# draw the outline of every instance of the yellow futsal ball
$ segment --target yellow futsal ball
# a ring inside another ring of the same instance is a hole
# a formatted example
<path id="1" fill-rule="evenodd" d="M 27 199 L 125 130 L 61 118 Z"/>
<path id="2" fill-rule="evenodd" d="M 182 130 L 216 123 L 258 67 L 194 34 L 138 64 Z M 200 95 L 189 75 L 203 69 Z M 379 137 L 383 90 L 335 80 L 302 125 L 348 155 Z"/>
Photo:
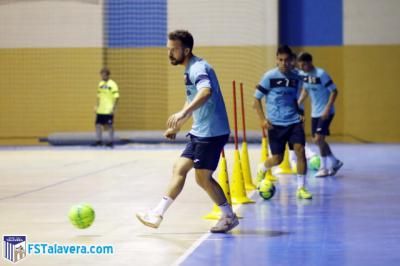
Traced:
<path id="1" fill-rule="evenodd" d="M 72 206 L 68 214 L 70 222 L 76 227 L 80 229 L 88 228 L 93 222 L 95 218 L 95 212 L 92 207 L 88 204 L 78 204 L 80 205 L 76 205 Z"/>

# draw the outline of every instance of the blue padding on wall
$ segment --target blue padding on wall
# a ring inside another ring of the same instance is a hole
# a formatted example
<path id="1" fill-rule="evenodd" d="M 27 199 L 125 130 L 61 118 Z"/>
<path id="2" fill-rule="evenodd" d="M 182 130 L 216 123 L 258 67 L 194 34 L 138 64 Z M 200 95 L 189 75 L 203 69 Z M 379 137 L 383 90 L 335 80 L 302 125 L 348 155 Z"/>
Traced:
<path id="1" fill-rule="evenodd" d="M 296 46 L 332 46 L 343 45 L 343 0 L 280 0 L 279 21 L 279 31 L 280 43 Z"/>
<path id="2" fill-rule="evenodd" d="M 167 0 L 107 0 L 105 6 L 105 26 L 106 46 L 112 48 L 143 47 L 152 47 L 165 46 L 167 37 Z"/>

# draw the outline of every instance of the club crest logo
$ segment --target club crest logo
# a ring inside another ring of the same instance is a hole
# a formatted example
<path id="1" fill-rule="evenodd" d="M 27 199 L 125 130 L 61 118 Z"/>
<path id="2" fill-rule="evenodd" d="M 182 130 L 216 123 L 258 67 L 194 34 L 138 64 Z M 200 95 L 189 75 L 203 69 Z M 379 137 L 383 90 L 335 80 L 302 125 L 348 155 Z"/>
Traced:
<path id="1" fill-rule="evenodd" d="M 27 240 L 26 236 L 3 236 L 3 258 L 13 263 L 16 263 L 26 257 L 26 240 Z"/>

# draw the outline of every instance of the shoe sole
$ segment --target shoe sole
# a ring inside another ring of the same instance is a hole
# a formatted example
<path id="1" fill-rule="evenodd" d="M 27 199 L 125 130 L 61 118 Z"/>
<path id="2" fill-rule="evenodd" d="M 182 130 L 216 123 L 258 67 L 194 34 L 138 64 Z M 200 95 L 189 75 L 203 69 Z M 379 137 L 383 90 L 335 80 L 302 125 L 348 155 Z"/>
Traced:
<path id="1" fill-rule="evenodd" d="M 324 175 L 316 175 L 313 177 L 320 177 L 318 178 L 330 176 L 329 172 L 328 174 Z"/>
<path id="2" fill-rule="evenodd" d="M 237 218 L 235 221 L 228 229 L 224 230 L 212 230 L 211 228 L 210 232 L 213 233 L 226 233 L 230 231 L 238 225 L 239 225 L 239 222 Z"/>
<path id="3" fill-rule="evenodd" d="M 156 224 L 150 223 L 142 219 L 139 214 L 136 214 L 137 219 L 143 224 L 149 227 L 156 229 L 159 227 L 159 223 L 158 225 Z"/>

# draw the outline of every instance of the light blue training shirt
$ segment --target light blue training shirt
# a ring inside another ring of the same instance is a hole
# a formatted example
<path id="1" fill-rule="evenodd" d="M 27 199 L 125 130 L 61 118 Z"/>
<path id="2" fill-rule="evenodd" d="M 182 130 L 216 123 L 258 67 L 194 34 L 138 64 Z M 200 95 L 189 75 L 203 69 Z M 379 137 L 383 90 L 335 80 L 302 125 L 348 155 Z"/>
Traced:
<path id="1" fill-rule="evenodd" d="M 190 103 L 194 99 L 198 92 L 205 88 L 211 88 L 211 95 L 204 104 L 193 112 L 193 124 L 190 133 L 191 134 L 198 137 L 213 137 L 230 134 L 229 122 L 223 97 L 216 74 L 211 65 L 210 65 L 204 60 L 198 57 L 193 56 L 186 67 L 184 76 L 185 80 L 187 100 Z"/>
<path id="2" fill-rule="evenodd" d="M 330 95 L 333 91 L 337 90 L 336 86 L 328 74 L 324 70 L 320 68 L 314 67 L 313 71 L 307 72 L 301 71 L 298 73 L 302 76 L 303 82 L 303 88 L 307 91 L 310 96 L 311 100 L 311 110 L 312 108 L 311 116 L 314 118 L 321 117 L 327 104 L 329 100 Z M 330 114 L 335 114 L 334 106 L 330 110 Z"/>
<path id="3" fill-rule="evenodd" d="M 301 77 L 292 71 L 285 73 L 280 72 L 278 68 L 274 68 L 264 74 L 256 89 L 254 96 L 258 99 L 262 99 L 265 95 L 266 111 L 266 115 L 270 122 L 274 125 L 286 126 L 300 122 L 299 108 L 297 102 L 299 94 L 302 84 Z"/>

